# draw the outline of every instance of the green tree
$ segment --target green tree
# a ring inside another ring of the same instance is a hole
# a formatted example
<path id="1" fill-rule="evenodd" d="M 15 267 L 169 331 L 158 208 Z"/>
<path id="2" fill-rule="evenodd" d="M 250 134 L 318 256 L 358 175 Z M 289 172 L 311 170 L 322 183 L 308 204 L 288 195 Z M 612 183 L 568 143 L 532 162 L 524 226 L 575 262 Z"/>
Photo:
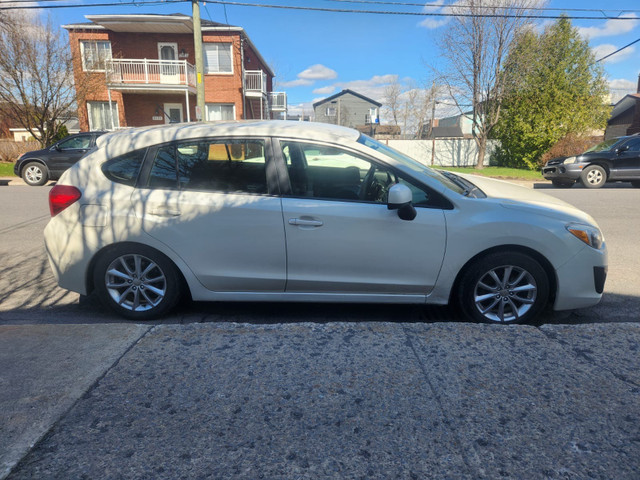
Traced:
<path id="1" fill-rule="evenodd" d="M 57 130 L 57 134 L 52 138 L 52 142 L 54 143 L 70 135 L 66 126 L 67 125 L 62 124 L 58 126 Z"/>
<path id="2" fill-rule="evenodd" d="M 501 119 L 494 131 L 495 137 L 500 140 L 501 146 L 495 156 L 502 166 L 536 168 L 543 154 L 561 139 L 570 134 L 582 135 L 605 126 L 609 113 L 609 108 L 606 104 L 608 89 L 603 69 L 596 61 L 587 41 L 581 38 L 577 30 L 567 18 L 561 18 L 539 34 L 531 29 L 519 33 L 509 53 L 509 68 L 506 72 L 506 92 Z"/>

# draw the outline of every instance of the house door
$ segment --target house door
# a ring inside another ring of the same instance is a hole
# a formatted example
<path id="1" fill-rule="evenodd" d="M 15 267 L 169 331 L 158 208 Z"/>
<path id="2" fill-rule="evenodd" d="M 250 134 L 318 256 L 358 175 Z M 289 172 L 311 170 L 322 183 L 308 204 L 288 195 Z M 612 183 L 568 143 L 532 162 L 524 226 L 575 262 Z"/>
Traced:
<path id="1" fill-rule="evenodd" d="M 158 43 L 158 52 L 160 61 L 160 83 L 165 84 L 180 84 L 179 65 L 177 58 L 177 43 Z"/>
<path id="2" fill-rule="evenodd" d="M 183 123 L 183 108 L 182 104 L 165 103 L 164 108 L 165 116 L 164 114 L 166 124 L 173 123 Z"/>

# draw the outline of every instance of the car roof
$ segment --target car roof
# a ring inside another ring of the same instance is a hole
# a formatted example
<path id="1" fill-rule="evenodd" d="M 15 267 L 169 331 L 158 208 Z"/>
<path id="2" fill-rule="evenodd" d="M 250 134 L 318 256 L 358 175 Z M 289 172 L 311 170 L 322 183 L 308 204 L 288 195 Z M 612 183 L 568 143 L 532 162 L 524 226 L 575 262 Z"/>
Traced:
<path id="1" fill-rule="evenodd" d="M 358 131 L 348 128 L 329 124 L 308 122 L 272 120 L 260 121 L 206 122 L 172 124 L 161 126 L 142 127 L 126 129 L 100 136 L 96 141 L 98 149 L 106 148 L 108 158 L 134 150 L 172 141 L 216 136 L 221 137 L 259 137 L 276 136 L 290 138 L 311 139 L 319 141 L 338 142 L 347 140 L 356 141 L 360 135 Z"/>

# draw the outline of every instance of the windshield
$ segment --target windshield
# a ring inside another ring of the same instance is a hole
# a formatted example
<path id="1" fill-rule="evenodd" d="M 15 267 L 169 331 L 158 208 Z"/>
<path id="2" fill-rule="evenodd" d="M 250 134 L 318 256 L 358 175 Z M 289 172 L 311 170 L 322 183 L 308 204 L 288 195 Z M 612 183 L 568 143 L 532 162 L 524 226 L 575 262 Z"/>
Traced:
<path id="1" fill-rule="evenodd" d="M 461 194 L 467 194 L 469 190 L 469 186 L 463 184 L 460 177 L 448 172 L 444 173 L 429 167 L 402 153 L 363 134 L 359 137 L 358 142 L 387 156 L 392 158 L 405 166 L 418 173 L 426 175 L 438 181 L 449 189 Z M 463 181 L 471 186 L 470 182 Z"/>
<path id="2" fill-rule="evenodd" d="M 624 142 L 627 139 L 623 138 L 614 138 L 596 145 L 585 151 L 585 153 L 594 152 L 601 152 L 611 150 L 616 144 Z"/>

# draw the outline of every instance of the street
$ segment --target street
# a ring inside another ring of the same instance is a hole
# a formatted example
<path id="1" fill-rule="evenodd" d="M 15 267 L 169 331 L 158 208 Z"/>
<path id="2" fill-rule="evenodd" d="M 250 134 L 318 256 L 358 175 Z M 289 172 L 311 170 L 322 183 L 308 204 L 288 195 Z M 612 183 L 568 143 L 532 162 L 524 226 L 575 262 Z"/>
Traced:
<path id="1" fill-rule="evenodd" d="M 41 233 L 48 219 L 47 188 L 0 187 L 2 273 L 0 280 L 0 478 L 440 478 L 636 478 L 640 465 L 640 371 L 637 367 L 640 348 L 640 264 L 635 247 L 640 236 L 640 190 L 616 184 L 599 190 L 553 188 L 542 182 L 532 186 L 582 208 L 599 221 L 609 249 L 609 272 L 603 300 L 597 307 L 571 312 L 546 312 L 539 326 L 496 326 L 463 323 L 446 307 L 285 304 L 187 304 L 167 319 L 142 325 L 127 323 L 104 309 L 91 296 L 82 299 L 55 286 L 44 252 Z"/>

